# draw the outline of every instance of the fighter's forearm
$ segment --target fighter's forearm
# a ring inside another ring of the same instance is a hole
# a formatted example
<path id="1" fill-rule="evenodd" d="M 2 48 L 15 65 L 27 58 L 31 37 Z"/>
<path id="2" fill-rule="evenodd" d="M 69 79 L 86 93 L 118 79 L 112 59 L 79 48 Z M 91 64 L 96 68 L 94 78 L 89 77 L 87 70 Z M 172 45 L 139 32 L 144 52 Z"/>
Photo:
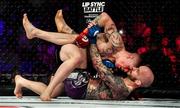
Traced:
<path id="1" fill-rule="evenodd" d="M 96 16 L 96 18 L 91 21 L 93 24 L 96 24 L 101 27 L 105 27 L 106 26 L 106 22 L 110 20 L 111 19 L 108 15 L 108 14 L 104 12 L 100 14 L 101 15 Z"/>
<path id="2" fill-rule="evenodd" d="M 94 22 L 94 23 L 100 25 L 98 26 L 102 26 L 99 24 L 99 20 L 101 19 L 101 16 L 99 15 L 94 19 L 91 21 Z"/>
<path id="3" fill-rule="evenodd" d="M 105 35 L 109 42 L 115 47 L 122 48 L 120 49 L 124 48 L 124 44 L 121 36 L 118 32 L 116 26 L 114 22 L 111 18 L 107 13 L 103 12 L 103 13 L 96 17 L 92 22 L 94 22 L 94 23 L 99 25 L 100 27 L 104 27 L 104 33 L 108 35 Z"/>
<path id="4" fill-rule="evenodd" d="M 112 73 L 112 70 L 111 70 L 105 66 L 102 62 L 101 56 L 100 55 L 97 49 L 95 44 L 91 44 L 90 47 L 90 53 L 94 68 L 95 68 L 100 76 L 101 77 L 103 77 L 105 74 Z"/>
<path id="5" fill-rule="evenodd" d="M 104 65 L 103 64 L 101 58 L 101 56 L 99 54 L 95 44 L 91 44 L 90 47 L 90 52 L 91 58 L 93 62 L 93 64 L 97 71 L 99 75 L 100 79 L 101 77 L 101 80 L 105 81 L 103 82 L 106 83 L 107 87 L 108 85 L 109 87 L 114 93 L 120 90 L 121 90 L 120 85 L 121 85 L 121 81 L 119 80 L 121 80 L 118 76 L 118 78 L 111 73 L 113 73 L 111 69 L 108 68 Z"/>
<path id="6" fill-rule="evenodd" d="M 96 24 L 100 26 L 100 27 L 104 27 L 105 31 L 103 32 L 111 34 L 111 32 L 116 31 L 117 31 L 117 29 L 114 22 L 111 18 L 107 13 L 104 12 L 99 15 L 93 20 L 92 19 L 93 24 Z"/>

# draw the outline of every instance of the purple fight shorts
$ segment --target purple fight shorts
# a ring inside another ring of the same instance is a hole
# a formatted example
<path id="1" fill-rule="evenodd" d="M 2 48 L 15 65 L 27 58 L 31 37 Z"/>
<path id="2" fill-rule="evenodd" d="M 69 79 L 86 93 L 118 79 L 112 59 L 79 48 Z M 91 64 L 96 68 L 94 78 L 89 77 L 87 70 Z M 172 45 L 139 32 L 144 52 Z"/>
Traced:
<path id="1" fill-rule="evenodd" d="M 64 81 L 64 84 L 66 95 L 74 99 L 83 99 L 85 98 L 87 89 L 88 81 L 89 77 L 88 79 L 88 72 L 85 70 L 79 69 L 75 69 Z"/>

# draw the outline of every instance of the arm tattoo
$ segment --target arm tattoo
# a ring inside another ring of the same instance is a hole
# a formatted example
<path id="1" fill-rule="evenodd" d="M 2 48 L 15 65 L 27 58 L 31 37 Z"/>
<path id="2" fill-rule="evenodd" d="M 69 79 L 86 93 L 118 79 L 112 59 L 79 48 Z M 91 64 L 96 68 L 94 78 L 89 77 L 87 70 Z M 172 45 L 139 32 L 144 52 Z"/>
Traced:
<path id="1" fill-rule="evenodd" d="M 90 47 L 90 52 L 91 58 L 93 62 L 93 65 L 99 74 L 101 79 L 107 81 L 105 82 L 109 81 L 111 82 L 107 82 L 113 84 L 117 81 L 114 81 L 115 79 L 113 74 L 111 73 L 113 73 L 111 69 L 107 68 L 102 62 L 101 58 L 95 45 L 93 44 L 91 44 Z"/>
<path id="2" fill-rule="evenodd" d="M 77 34 L 73 29 L 71 33 L 72 34 Z"/>
<path id="3" fill-rule="evenodd" d="M 112 70 L 108 69 L 105 65 L 103 65 L 101 58 L 96 47 L 96 45 L 90 45 L 90 53 L 93 63 L 94 67 L 95 67 L 99 74 L 99 76 L 103 83 L 101 83 L 100 87 L 97 87 L 100 89 L 92 90 L 88 90 L 88 93 L 87 93 L 89 97 L 92 96 L 90 97 L 96 96 L 101 99 L 118 99 L 122 98 L 122 99 L 127 97 L 129 94 L 129 93 L 126 87 L 123 82 L 123 81 L 119 76 L 115 76 L 112 74 Z"/>
<path id="4" fill-rule="evenodd" d="M 100 20 L 101 16 L 100 15 L 96 17 L 93 21 L 93 23 L 94 21 L 97 25 L 99 20 Z"/>
<path id="5" fill-rule="evenodd" d="M 100 55 L 96 47 L 96 45 L 92 44 L 91 43 L 90 49 L 90 53 L 92 61 L 93 61 L 93 65 L 101 77 L 105 76 L 104 75 L 108 73 L 112 73 L 112 70 L 111 70 L 105 66 L 102 62 L 101 56 Z"/>
<path id="6" fill-rule="evenodd" d="M 112 43 L 113 47 L 118 48 L 124 48 L 124 44 L 121 36 L 118 32 L 116 27 L 114 23 L 111 24 L 111 25 L 105 28 L 106 37 L 108 38 L 111 43 Z"/>
<path id="7" fill-rule="evenodd" d="M 124 48 L 124 44 L 121 36 L 118 32 L 113 32 L 110 37 L 109 39 L 113 46 L 117 48 Z"/>
<path id="8" fill-rule="evenodd" d="M 116 31 L 117 31 L 116 27 L 114 23 L 113 23 L 109 26 L 105 27 L 105 31 L 103 32 L 110 34 L 111 34 Z"/>

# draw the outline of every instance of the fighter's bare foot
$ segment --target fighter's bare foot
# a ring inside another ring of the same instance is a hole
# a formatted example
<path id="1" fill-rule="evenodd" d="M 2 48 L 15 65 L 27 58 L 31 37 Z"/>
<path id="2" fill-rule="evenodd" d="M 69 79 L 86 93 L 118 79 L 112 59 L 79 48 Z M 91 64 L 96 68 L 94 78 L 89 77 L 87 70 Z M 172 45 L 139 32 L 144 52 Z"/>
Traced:
<path id="1" fill-rule="evenodd" d="M 72 31 L 72 30 L 66 23 L 63 17 L 62 10 L 58 10 L 55 17 L 55 22 L 59 33 L 60 32 L 67 33 L 71 33 Z"/>
<path id="2" fill-rule="evenodd" d="M 32 25 L 28 19 L 27 14 L 24 14 L 23 17 L 23 26 L 26 32 L 26 35 L 28 39 L 32 39 L 35 34 L 35 30 L 38 29 Z"/>
<path id="3" fill-rule="evenodd" d="M 49 94 L 47 93 L 45 92 L 47 91 L 43 92 L 40 96 L 40 99 L 43 101 L 51 101 L 51 98 Z"/>
<path id="4" fill-rule="evenodd" d="M 22 88 L 21 81 L 22 83 L 24 79 L 19 75 L 16 75 L 15 78 L 15 86 L 14 93 L 17 98 L 22 98 Z"/>

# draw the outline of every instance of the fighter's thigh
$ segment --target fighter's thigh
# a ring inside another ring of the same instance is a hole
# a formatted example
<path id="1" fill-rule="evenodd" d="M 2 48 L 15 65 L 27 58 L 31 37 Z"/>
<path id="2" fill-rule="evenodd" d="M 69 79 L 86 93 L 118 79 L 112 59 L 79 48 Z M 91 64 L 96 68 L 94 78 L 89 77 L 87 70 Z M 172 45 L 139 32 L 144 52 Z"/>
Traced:
<path id="1" fill-rule="evenodd" d="M 67 45 L 63 45 L 59 53 L 60 58 L 63 62 L 64 61 L 68 59 L 76 57 L 79 58 L 84 54 L 82 52 L 76 45 L 72 44 L 65 44 Z"/>

